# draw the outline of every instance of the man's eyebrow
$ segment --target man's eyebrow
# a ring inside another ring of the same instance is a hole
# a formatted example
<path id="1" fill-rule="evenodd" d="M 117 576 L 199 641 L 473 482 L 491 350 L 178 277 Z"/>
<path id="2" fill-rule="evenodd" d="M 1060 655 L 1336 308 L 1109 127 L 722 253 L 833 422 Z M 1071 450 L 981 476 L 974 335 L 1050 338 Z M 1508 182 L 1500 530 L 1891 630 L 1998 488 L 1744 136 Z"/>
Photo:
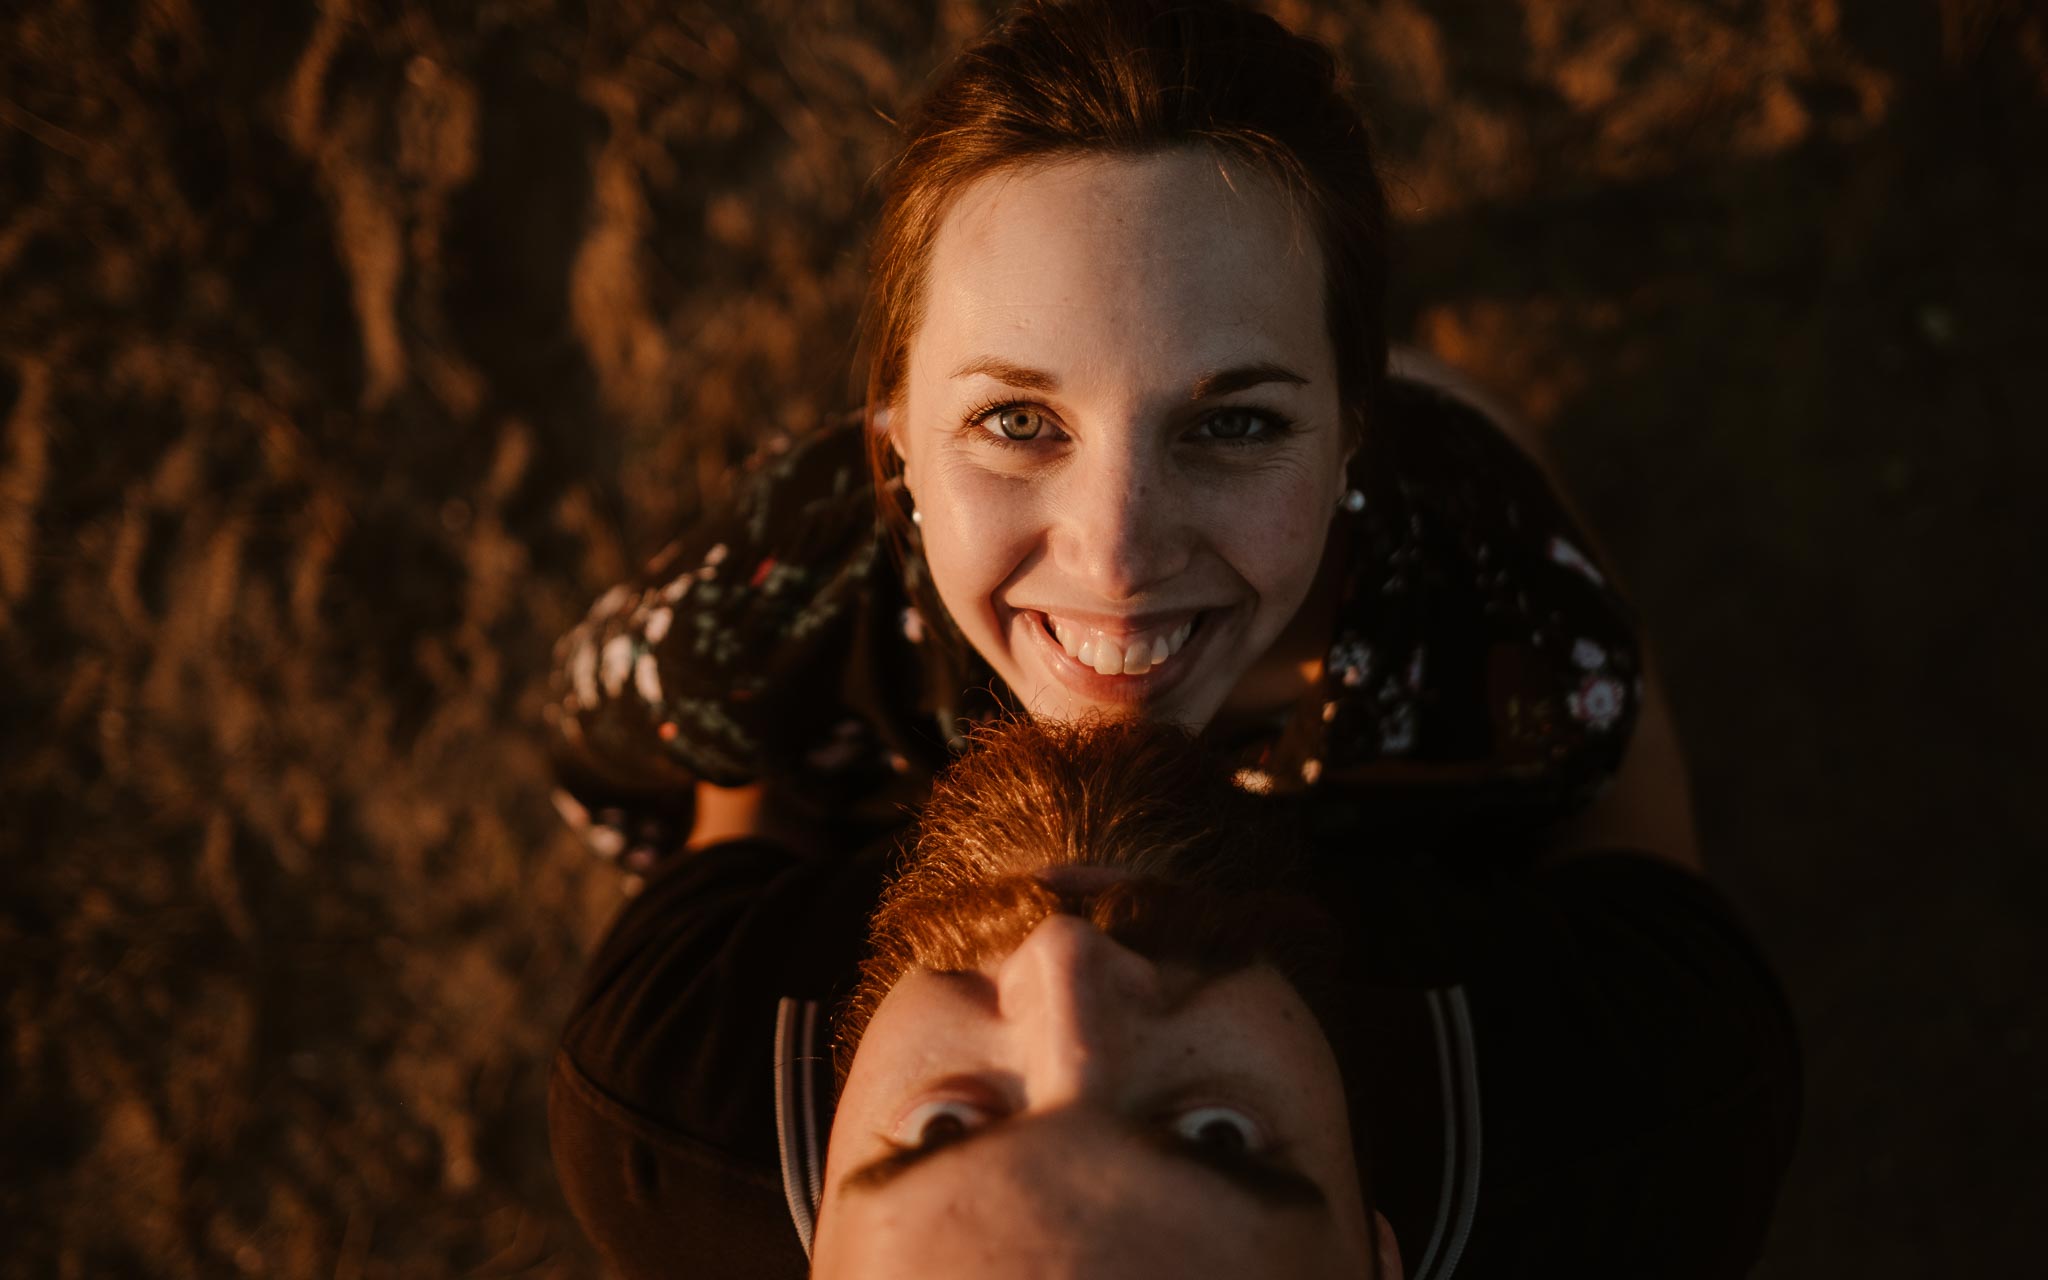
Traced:
<path id="1" fill-rule="evenodd" d="M 894 1147 L 883 1155 L 855 1169 L 842 1178 L 839 1187 L 842 1192 L 862 1191 L 871 1192 L 887 1186 L 915 1167 L 960 1149 L 994 1132 L 1004 1121 L 996 1120 L 968 1132 L 937 1147 Z"/>
<path id="2" fill-rule="evenodd" d="M 1190 387 L 1190 401 L 1202 401 L 1270 383 L 1306 385 L 1309 379 L 1295 371 L 1273 362 L 1260 362 L 1210 371 L 1198 377 Z M 976 376 L 986 376 L 1018 388 L 1053 394 L 1059 390 L 1059 379 L 1051 373 L 990 356 L 970 360 L 954 371 L 951 378 L 958 379 Z"/>
<path id="3" fill-rule="evenodd" d="M 1126 1132 L 1136 1141 L 1164 1158 L 1192 1165 L 1227 1181 L 1232 1187 L 1267 1208 L 1328 1210 L 1328 1198 L 1317 1182 L 1287 1165 L 1253 1156 L 1231 1156 L 1163 1134 L 1142 1121 L 1128 1123 Z M 896 1148 L 848 1173 L 839 1184 L 840 1192 L 873 1192 L 888 1186 L 905 1174 L 996 1132 L 1007 1121 L 998 1119 L 933 1148 Z"/>
<path id="4" fill-rule="evenodd" d="M 1328 1199 L 1319 1184 L 1294 1168 L 1269 1158 L 1227 1155 L 1198 1144 L 1177 1140 L 1167 1134 L 1144 1134 L 1158 1153 L 1169 1159 L 1184 1161 L 1224 1178 L 1236 1188 L 1266 1207 L 1276 1209 L 1307 1209 L 1328 1210 Z"/>

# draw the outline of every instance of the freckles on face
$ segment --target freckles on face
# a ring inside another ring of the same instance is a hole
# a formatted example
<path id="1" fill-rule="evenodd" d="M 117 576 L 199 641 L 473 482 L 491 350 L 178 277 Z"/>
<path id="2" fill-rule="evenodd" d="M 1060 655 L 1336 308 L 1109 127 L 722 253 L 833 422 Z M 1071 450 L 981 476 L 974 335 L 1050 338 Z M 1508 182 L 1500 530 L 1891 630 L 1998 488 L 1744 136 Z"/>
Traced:
<path id="1" fill-rule="evenodd" d="M 895 438 L 920 515 L 924 549 L 939 595 L 963 633 L 1034 713 L 1068 716 L 1091 710 L 1135 711 L 1198 726 L 1207 721 L 1295 615 L 1315 578 L 1347 455 L 1324 307 L 1321 252 L 1275 183 L 1201 148 L 1141 157 L 1083 157 L 999 170 L 965 189 L 947 212 L 933 247 L 922 325 L 912 340 Z"/>

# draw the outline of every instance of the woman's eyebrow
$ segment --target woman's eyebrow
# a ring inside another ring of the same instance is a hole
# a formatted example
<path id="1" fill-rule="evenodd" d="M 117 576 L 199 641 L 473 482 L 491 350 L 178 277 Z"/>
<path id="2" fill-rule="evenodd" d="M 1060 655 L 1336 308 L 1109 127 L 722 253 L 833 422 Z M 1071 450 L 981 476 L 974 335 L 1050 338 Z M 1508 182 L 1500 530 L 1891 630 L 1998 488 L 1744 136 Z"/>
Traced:
<path id="1" fill-rule="evenodd" d="M 1019 388 L 1050 393 L 1058 391 L 1059 381 L 1054 374 L 985 355 L 969 361 L 955 370 L 950 377 L 957 379 L 978 376 L 986 376 Z"/>
<path id="2" fill-rule="evenodd" d="M 1195 381 L 1189 399 L 1197 401 L 1241 391 L 1251 387 L 1273 382 L 1306 385 L 1309 380 L 1295 371 L 1274 363 L 1262 362 L 1223 369 L 1204 374 Z"/>
<path id="3" fill-rule="evenodd" d="M 1192 383 L 1189 395 L 1190 401 L 1200 401 L 1270 383 L 1306 385 L 1309 379 L 1293 370 L 1272 362 L 1260 362 L 1215 370 L 1202 374 Z M 969 360 L 953 372 L 952 379 L 985 376 L 1018 388 L 1047 393 L 1057 392 L 1060 384 L 1055 374 L 990 356 Z"/>

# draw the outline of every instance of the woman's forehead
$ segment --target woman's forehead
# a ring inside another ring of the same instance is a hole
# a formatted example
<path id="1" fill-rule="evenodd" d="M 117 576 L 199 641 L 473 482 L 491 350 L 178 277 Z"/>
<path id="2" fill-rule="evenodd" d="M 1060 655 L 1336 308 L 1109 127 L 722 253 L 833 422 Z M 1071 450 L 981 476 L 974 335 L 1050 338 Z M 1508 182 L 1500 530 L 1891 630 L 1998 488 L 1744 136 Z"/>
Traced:
<path id="1" fill-rule="evenodd" d="M 1258 169 L 1203 147 L 1134 156 L 1089 155 L 1008 167 L 972 183 L 950 206 L 933 245 L 923 321 L 912 349 L 913 376 L 944 378 L 980 357 L 1076 366 L 1130 354 L 1163 375 L 1221 362 L 1264 359 L 1317 364 L 1310 377 L 1334 376 L 1323 310 L 1323 262 L 1316 239 L 1284 189 Z"/>

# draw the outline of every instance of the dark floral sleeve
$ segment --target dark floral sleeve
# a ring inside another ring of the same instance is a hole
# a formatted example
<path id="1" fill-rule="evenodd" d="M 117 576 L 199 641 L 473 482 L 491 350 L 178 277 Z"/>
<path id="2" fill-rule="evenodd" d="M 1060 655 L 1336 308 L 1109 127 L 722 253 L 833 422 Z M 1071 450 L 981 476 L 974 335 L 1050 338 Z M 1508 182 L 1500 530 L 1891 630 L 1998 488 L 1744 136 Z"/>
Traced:
<path id="1" fill-rule="evenodd" d="M 1319 687 L 1275 740 L 1248 749 L 1240 781 L 1252 790 L 1318 792 L 1358 802 L 1383 831 L 1411 818 L 1443 831 L 1555 821 L 1582 807 L 1614 773 L 1635 722 L 1641 691 L 1640 657 L 1634 615 L 1541 469 L 1479 409 L 1429 385 L 1396 380 L 1353 473 L 1356 495 L 1342 514 L 1348 560 L 1343 599 Z"/>
<path id="2" fill-rule="evenodd" d="M 637 579 L 609 590 L 557 645 L 549 719 L 560 782 L 556 806 L 601 855 L 641 872 L 687 839 L 697 780 L 729 787 L 754 782 L 793 758 L 851 765 L 869 744 L 861 725 L 841 714 L 840 685 L 851 631 L 878 564 L 891 573 L 880 537 L 857 424 L 848 422 L 800 439 L 773 439 L 748 466 L 734 494 L 656 556 Z"/>
<path id="3" fill-rule="evenodd" d="M 931 590 L 912 531 L 900 568 L 880 533 L 857 422 L 764 448 L 733 496 L 662 553 L 637 580 L 609 591 L 559 646 L 550 715 L 562 787 L 556 803 L 599 854 L 642 872 L 688 837 L 695 781 L 734 786 L 772 776 L 806 799 L 901 817 L 967 724 L 995 714 L 997 682 L 960 639 Z M 1352 472 L 1358 495 L 1337 518 L 1347 560 L 1339 611 L 1319 682 L 1283 724 L 1261 727 L 1241 741 L 1239 783 L 1254 792 L 1312 792 L 1389 841 L 1404 833 L 1457 836 L 1481 827 L 1524 829 L 1570 815 L 1612 777 L 1633 726 L 1642 687 L 1634 618 L 1544 475 L 1479 409 L 1425 385 L 1397 381 Z"/>

